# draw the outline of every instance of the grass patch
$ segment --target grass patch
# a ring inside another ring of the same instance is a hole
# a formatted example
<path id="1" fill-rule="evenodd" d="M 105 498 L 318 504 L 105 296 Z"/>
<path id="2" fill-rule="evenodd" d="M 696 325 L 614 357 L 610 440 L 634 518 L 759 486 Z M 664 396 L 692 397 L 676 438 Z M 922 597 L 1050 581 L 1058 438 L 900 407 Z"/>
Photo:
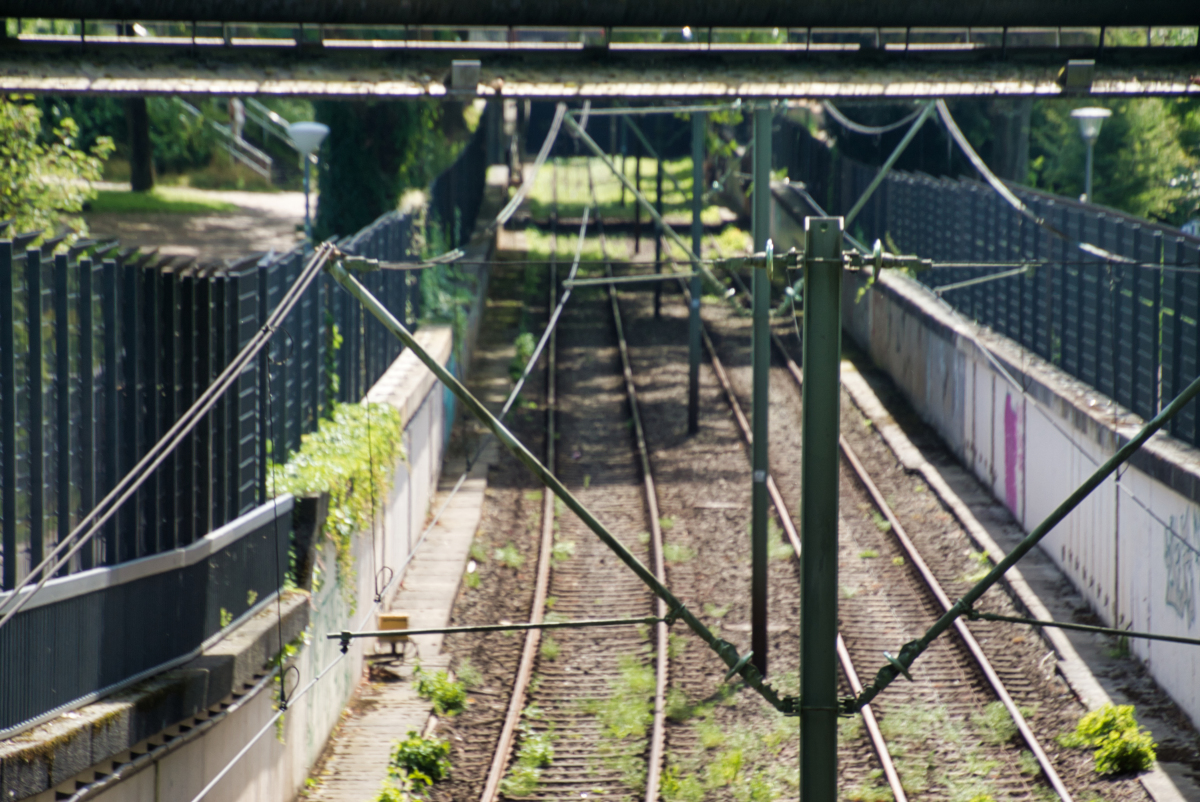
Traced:
<path id="1" fill-rule="evenodd" d="M 481 581 L 480 574 L 476 571 L 469 571 L 464 574 L 463 582 L 466 587 L 473 590 L 478 589 L 481 585 Z"/>
<path id="2" fill-rule="evenodd" d="M 687 562 L 695 558 L 697 554 L 695 550 L 688 546 L 676 543 L 665 543 L 663 546 L 663 556 L 665 561 L 669 563 L 676 564 Z"/>
<path id="3" fill-rule="evenodd" d="M 705 602 L 702 607 L 703 611 L 705 615 L 713 618 L 720 619 L 726 616 L 731 609 L 731 605 L 717 606 L 709 602 Z"/>
<path id="4" fill-rule="evenodd" d="M 873 559 L 878 558 L 879 554 L 877 550 L 871 549 L 865 549 L 860 551 L 858 555 L 860 559 Z"/>
<path id="5" fill-rule="evenodd" d="M 509 797 L 526 797 L 531 795 L 538 789 L 543 770 L 552 764 L 554 755 L 553 736 L 548 732 L 535 733 L 524 722 L 521 726 L 522 737 L 515 761 L 508 774 L 501 780 L 500 790 L 503 795 Z"/>
<path id="6" fill-rule="evenodd" d="M 474 688 L 480 686 L 484 680 L 481 672 L 468 658 L 464 658 L 459 661 L 456 672 L 457 677 L 464 687 L 469 688 Z"/>
<path id="7" fill-rule="evenodd" d="M 576 545 L 573 541 L 557 541 L 552 548 L 552 561 L 556 564 L 563 562 L 571 558 L 575 555 Z"/>
<path id="8" fill-rule="evenodd" d="M 904 788 L 911 796 L 923 796 L 934 786 L 954 800 L 968 800 L 996 795 L 991 779 L 1000 767 L 996 761 L 989 758 L 982 744 L 990 737 L 996 737 L 996 713 L 989 716 L 988 711 L 967 721 L 951 716 L 945 707 L 911 703 L 892 710 L 881 720 L 881 730 L 892 747 L 892 754 Z"/>
<path id="9" fill-rule="evenodd" d="M 982 714 L 974 714 L 971 721 L 979 731 L 984 740 L 990 743 L 999 745 L 1011 741 L 1017 734 L 1017 726 L 1002 702 L 997 701 L 988 705 Z"/>
<path id="10" fill-rule="evenodd" d="M 583 703 L 583 712 L 596 716 L 601 725 L 603 739 L 600 745 L 600 752 L 606 765 L 621 774 L 624 783 L 634 794 L 641 794 L 645 780 L 645 760 L 629 742 L 644 740 L 653 719 L 653 696 L 655 685 L 654 667 L 641 663 L 630 655 L 620 660 L 620 677 L 610 682 L 610 695 L 604 700 L 588 700 Z"/>
<path id="11" fill-rule="evenodd" d="M 511 541 L 506 546 L 495 550 L 493 555 L 496 561 L 507 567 L 515 570 L 520 568 L 524 564 L 525 558 L 519 551 Z"/>
<path id="12" fill-rule="evenodd" d="M 159 188 L 144 192 L 123 191 L 115 190 L 98 190 L 95 197 L 90 201 L 88 212 L 95 213 L 137 214 L 146 213 L 205 214 L 237 212 L 239 207 L 231 203 L 205 197 L 196 193 L 173 191 L 167 188 Z"/>
<path id="13" fill-rule="evenodd" d="M 561 645 L 551 636 L 547 634 L 541 638 L 540 651 L 541 657 L 546 660 L 552 661 L 557 659 L 561 653 Z"/>

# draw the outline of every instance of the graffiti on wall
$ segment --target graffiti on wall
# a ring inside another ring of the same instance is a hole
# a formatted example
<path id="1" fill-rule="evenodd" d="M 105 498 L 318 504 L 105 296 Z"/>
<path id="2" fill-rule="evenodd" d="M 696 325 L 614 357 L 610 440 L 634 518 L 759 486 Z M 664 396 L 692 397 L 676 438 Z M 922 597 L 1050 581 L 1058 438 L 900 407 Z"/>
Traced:
<path id="1" fill-rule="evenodd" d="M 1023 439 L 1023 408 L 1019 400 L 1015 404 L 1012 394 L 1005 394 L 1004 423 L 1005 504 L 1018 520 L 1022 520 L 1024 512 L 1022 486 L 1025 473 Z"/>
<path id="2" fill-rule="evenodd" d="M 1171 516 L 1168 526 L 1164 528 L 1165 547 L 1164 558 L 1166 573 L 1165 601 L 1190 628 L 1196 620 L 1196 592 L 1195 569 L 1196 559 L 1200 552 L 1200 510 L 1192 509 L 1178 517 Z"/>

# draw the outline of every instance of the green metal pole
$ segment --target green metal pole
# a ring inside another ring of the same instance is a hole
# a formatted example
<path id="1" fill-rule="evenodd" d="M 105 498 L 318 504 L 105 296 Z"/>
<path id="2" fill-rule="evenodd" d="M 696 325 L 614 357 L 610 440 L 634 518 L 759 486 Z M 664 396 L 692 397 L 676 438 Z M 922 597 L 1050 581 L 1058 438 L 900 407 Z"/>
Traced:
<path id="1" fill-rule="evenodd" d="M 699 429 L 698 419 L 699 411 L 699 372 L 701 356 L 701 332 L 700 307 L 702 290 L 699 269 L 693 265 L 694 274 L 691 280 L 689 308 L 689 380 L 688 409 L 688 434 L 696 434 Z M 706 130 L 706 115 L 701 112 L 692 113 L 692 180 L 692 252 L 698 256 L 701 252 L 703 231 L 701 217 L 703 203 L 704 155 L 704 142 Z"/>
<path id="2" fill-rule="evenodd" d="M 842 218 L 808 218 L 805 225 L 803 370 L 801 480 L 801 644 L 800 798 L 802 802 L 832 802 L 836 797 L 837 761 L 837 604 L 839 423 L 842 250 Z"/>
<path id="3" fill-rule="evenodd" d="M 663 204 L 663 146 L 662 118 L 658 117 L 656 121 L 656 135 L 657 153 L 655 157 L 656 165 L 656 184 L 655 205 L 658 216 L 655 222 L 655 272 L 662 274 L 662 255 L 663 235 L 662 224 Z M 655 285 L 654 304 L 654 316 L 656 320 L 661 319 L 661 307 L 662 283 Z"/>
<path id="4" fill-rule="evenodd" d="M 751 536 L 752 542 L 751 643 L 754 664 L 762 674 L 767 675 L 768 639 L 768 510 L 769 498 L 766 481 L 768 472 L 768 429 L 770 342 L 770 263 L 773 249 L 769 239 L 771 140 L 771 109 L 764 105 L 754 110 L 753 203 L 752 207 L 753 243 L 756 252 L 767 252 L 768 258 L 754 268 L 752 282 L 753 308 L 752 343 L 752 505 Z"/>

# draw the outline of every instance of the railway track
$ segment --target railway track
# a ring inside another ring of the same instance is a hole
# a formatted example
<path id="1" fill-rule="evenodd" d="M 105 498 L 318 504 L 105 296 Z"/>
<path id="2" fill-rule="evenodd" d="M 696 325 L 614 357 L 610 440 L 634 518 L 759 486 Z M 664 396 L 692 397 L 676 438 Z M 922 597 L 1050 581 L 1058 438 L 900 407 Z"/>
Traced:
<path id="1" fill-rule="evenodd" d="M 1030 690 L 1026 668 L 1009 661 L 999 671 L 965 623 L 960 620 L 953 639 L 937 643 L 914 674 L 914 682 L 901 685 L 875 701 L 884 726 L 875 728 L 863 717 L 875 750 L 881 754 L 899 751 L 897 778 L 885 769 L 894 796 L 901 800 L 904 786 L 931 800 L 960 794 L 965 786 L 986 784 L 1008 799 L 1035 798 L 1040 779 L 1065 801 L 1072 795 L 1004 680 L 1012 681 L 1024 691 Z M 892 649 L 917 636 L 952 604 L 936 572 L 931 568 L 844 434 L 839 443 L 843 454 L 842 483 L 843 530 L 840 584 L 843 588 L 840 616 L 844 644 L 838 644 L 844 674 L 853 686 L 853 658 L 875 669 L 883 649 Z M 951 768 L 940 788 L 931 766 L 922 767 L 911 759 L 911 743 L 888 746 L 883 731 L 895 731 L 923 725 L 942 732 L 951 743 L 934 749 L 941 766 L 967 765 L 957 778 Z M 799 415 L 794 426 L 772 427 L 773 456 L 782 450 L 790 459 L 772 458 L 772 473 L 782 470 L 788 489 L 798 489 Z M 745 388 L 737 388 L 721 364 L 717 348 L 706 331 L 705 339 L 715 370 L 748 442 L 749 432 L 741 406 Z M 777 335 L 771 336 L 793 391 L 791 411 L 799 411 L 802 373 Z M 1021 741 L 1036 763 L 1036 771 L 1022 752 L 1014 748 L 1003 717 L 1010 718 Z M 853 509 L 872 515 L 871 525 L 853 525 Z M 973 737 L 977 729 L 981 746 L 962 749 L 960 743 Z M 779 511 L 781 494 L 776 488 L 771 496 Z M 784 524 L 790 539 L 795 530 Z M 773 415 L 781 407 L 773 400 Z M 889 727 L 889 718 L 902 725 Z M 797 505 L 799 493 L 790 493 Z M 786 432 L 779 443 L 777 432 Z"/>
<path id="2" fill-rule="evenodd" d="M 657 799 L 663 758 L 664 702 L 668 674 L 666 625 L 658 624 L 651 633 L 634 626 L 597 630 L 562 629 L 550 633 L 528 632 L 509 704 L 481 797 L 484 802 L 500 799 Z M 605 344 L 607 325 L 602 305 L 584 302 L 573 309 L 550 339 L 547 375 L 547 461 L 566 485 L 663 579 L 662 537 L 654 487 L 619 322 L 617 344 Z M 552 495 L 545 492 L 532 620 L 664 616 L 666 611 L 650 592 L 573 514 L 558 516 Z M 639 449 L 631 455 L 629 430 L 622 412 L 628 401 Z M 617 312 L 613 295 L 609 309 Z M 531 750 L 541 749 L 541 760 Z"/>

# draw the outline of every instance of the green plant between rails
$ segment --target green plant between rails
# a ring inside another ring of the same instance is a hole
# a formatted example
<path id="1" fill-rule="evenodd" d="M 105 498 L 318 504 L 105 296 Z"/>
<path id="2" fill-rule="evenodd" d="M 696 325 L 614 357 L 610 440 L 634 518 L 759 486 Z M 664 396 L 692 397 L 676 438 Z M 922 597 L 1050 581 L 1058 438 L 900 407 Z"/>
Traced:
<path id="1" fill-rule="evenodd" d="M 356 532 L 369 532 L 374 523 L 375 507 L 385 499 L 391 487 L 395 462 L 404 456 L 402 447 L 403 425 L 399 411 L 387 404 L 344 404 L 335 404 L 329 418 L 320 420 L 317 431 L 302 436 L 300 449 L 284 464 L 272 462 L 269 467 L 268 489 L 275 494 L 290 493 L 297 496 L 329 493 L 329 510 L 320 538 L 334 545 L 337 556 L 337 577 L 345 601 L 353 609 L 355 597 L 352 540 Z"/>
<path id="2" fill-rule="evenodd" d="M 643 792 L 645 781 L 645 761 L 631 747 L 630 741 L 640 742 L 645 739 L 653 719 L 653 698 L 655 686 L 655 675 L 653 667 L 642 663 L 636 657 L 625 655 L 619 661 L 620 677 L 609 681 L 609 695 L 603 699 L 585 700 L 582 705 L 584 712 L 597 718 L 601 726 L 600 756 L 606 766 L 619 772 L 625 785 L 636 795 Z"/>
<path id="3" fill-rule="evenodd" d="M 529 723 L 523 722 L 519 728 L 521 735 L 521 742 L 514 762 L 507 775 L 500 782 L 500 792 L 507 797 L 526 797 L 531 795 L 539 788 L 543 771 L 552 764 L 554 755 L 554 737 L 550 731 L 534 732 Z"/>
<path id="4" fill-rule="evenodd" d="M 1094 749 L 1095 771 L 1105 775 L 1130 773 L 1149 769 L 1155 761 L 1157 745 L 1150 734 L 1137 724 L 1134 706 L 1107 704 L 1080 717 L 1074 732 L 1058 737 L 1059 744 L 1070 747 Z"/>

